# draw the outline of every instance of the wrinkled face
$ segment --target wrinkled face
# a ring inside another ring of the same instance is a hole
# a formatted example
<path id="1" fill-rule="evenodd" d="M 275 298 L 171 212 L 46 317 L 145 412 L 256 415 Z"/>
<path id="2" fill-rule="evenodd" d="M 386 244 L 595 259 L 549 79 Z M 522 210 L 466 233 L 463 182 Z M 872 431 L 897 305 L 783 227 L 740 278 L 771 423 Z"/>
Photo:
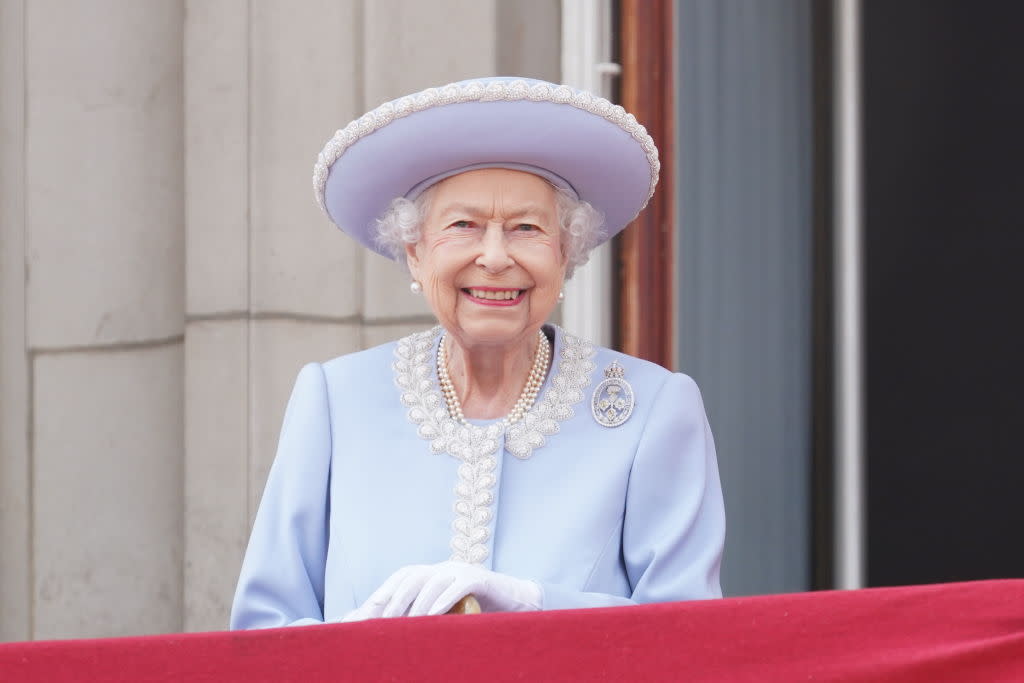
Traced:
<path id="1" fill-rule="evenodd" d="M 452 176 L 435 185 L 419 242 L 406 248 L 411 275 L 422 284 L 425 297 L 440 322 L 463 347 L 527 343 L 554 309 L 564 278 L 566 262 L 562 254 L 554 188 L 541 178 L 525 172 L 502 169 L 480 169 Z"/>

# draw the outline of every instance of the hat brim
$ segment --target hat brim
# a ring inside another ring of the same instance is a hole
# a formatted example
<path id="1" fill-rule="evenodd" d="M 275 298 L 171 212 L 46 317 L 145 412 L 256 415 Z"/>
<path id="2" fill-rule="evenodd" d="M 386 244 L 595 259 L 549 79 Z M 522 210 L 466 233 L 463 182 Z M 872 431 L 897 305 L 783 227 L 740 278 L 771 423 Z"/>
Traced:
<path id="1" fill-rule="evenodd" d="M 634 219 L 650 198 L 658 178 L 657 151 L 643 127 L 620 108 L 588 94 L 570 90 L 576 99 L 564 103 L 542 99 L 485 99 L 489 84 L 485 82 L 479 99 L 428 105 L 400 116 L 402 106 L 416 107 L 416 95 L 408 102 L 397 101 L 358 120 L 334 137 L 335 149 L 329 143 L 318 163 L 322 183 L 317 194 L 332 221 L 366 247 L 379 253 L 375 223 L 394 198 L 418 194 L 427 179 L 448 177 L 461 169 L 492 166 L 541 169 L 549 180 L 562 178 L 579 198 L 591 203 L 605 218 L 605 238 L 610 238 Z M 521 81 L 499 81 L 507 92 L 509 83 L 521 84 L 536 96 L 537 89 L 529 90 L 530 83 Z M 563 88 L 544 83 L 552 93 Z M 450 93 L 449 87 L 433 93 Z"/>

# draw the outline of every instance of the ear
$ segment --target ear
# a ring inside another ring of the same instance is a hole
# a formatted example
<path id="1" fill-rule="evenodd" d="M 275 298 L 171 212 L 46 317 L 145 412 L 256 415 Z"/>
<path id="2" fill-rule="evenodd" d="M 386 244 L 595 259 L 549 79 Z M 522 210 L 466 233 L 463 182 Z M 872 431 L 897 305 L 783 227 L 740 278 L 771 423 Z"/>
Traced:
<path id="1" fill-rule="evenodd" d="M 408 243 L 405 245 L 406 257 L 406 262 L 410 273 L 414 279 L 418 280 L 419 276 L 418 272 L 420 263 L 416 250 L 417 245 Z"/>
<path id="2" fill-rule="evenodd" d="M 563 279 L 568 266 L 568 256 L 567 243 L 564 237 L 564 234 L 560 235 L 561 239 L 559 246 L 559 250 L 561 258 L 560 263 L 563 275 Z"/>

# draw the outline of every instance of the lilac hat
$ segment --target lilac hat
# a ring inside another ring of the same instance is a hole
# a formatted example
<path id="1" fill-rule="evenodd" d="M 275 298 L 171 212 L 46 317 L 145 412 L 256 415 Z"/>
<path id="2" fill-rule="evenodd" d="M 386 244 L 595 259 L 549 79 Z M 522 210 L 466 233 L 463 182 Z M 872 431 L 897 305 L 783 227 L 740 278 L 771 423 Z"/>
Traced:
<path id="1" fill-rule="evenodd" d="M 424 91 L 382 104 L 337 132 L 320 153 L 314 168 L 313 181 L 317 203 L 340 228 L 372 251 L 384 253 L 376 242 L 375 221 L 396 197 L 416 198 L 423 190 L 445 178 L 471 169 L 495 167 L 527 171 L 542 176 L 595 206 L 605 217 L 606 239 L 619 232 L 645 207 L 657 184 L 660 167 L 656 146 L 644 127 L 620 106 L 586 92 L 537 80 L 494 77 L 464 81 Z"/>

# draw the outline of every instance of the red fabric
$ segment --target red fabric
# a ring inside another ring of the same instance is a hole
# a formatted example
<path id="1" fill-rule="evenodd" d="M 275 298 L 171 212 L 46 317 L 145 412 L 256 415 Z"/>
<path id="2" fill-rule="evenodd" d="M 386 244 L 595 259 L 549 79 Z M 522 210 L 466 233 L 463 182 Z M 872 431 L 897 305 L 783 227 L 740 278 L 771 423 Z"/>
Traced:
<path id="1" fill-rule="evenodd" d="M 622 681 L 661 680 L 762 682 L 769 681 L 1024 681 L 1024 579 L 929 586 L 770 596 L 606 609 L 382 620 L 360 623 L 242 632 L 0 644 L 0 681 L 196 681 L 396 681 L 444 679 L 448 681 L 593 680 Z"/>

